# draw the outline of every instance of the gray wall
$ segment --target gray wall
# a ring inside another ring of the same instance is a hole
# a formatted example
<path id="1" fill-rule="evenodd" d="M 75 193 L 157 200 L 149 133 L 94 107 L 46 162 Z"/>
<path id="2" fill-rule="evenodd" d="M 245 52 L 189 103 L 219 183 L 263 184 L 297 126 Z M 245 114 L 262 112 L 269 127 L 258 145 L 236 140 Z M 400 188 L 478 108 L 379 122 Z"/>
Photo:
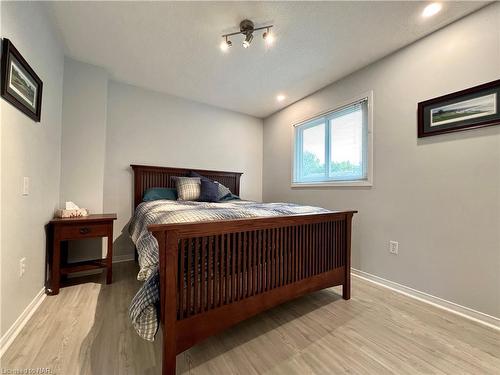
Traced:
<path id="1" fill-rule="evenodd" d="M 64 84 L 61 176 L 61 203 L 70 200 L 82 207 L 88 208 L 92 212 L 101 212 L 103 208 L 103 192 L 106 125 L 107 93 L 108 77 L 106 72 L 103 68 L 79 62 L 69 58 L 65 58 L 64 73 Z"/>
<path id="2" fill-rule="evenodd" d="M 114 255 L 133 255 L 133 248 L 129 239 L 126 226 L 131 216 L 133 207 L 132 192 L 132 173 L 129 166 L 131 163 L 235 171 L 243 172 L 241 194 L 244 199 L 261 200 L 262 194 L 262 120 L 256 118 L 163 94 L 141 89 L 136 87 L 111 81 L 108 92 L 108 114 L 106 144 L 106 158 L 104 184 L 104 211 L 118 213 L 118 219 L 115 225 L 115 242 Z"/>
<path id="3" fill-rule="evenodd" d="M 416 137 L 416 105 L 420 101 L 500 78 L 500 4 L 496 3 L 421 40 L 346 78 L 341 80 L 269 117 L 264 122 L 264 147 L 263 196 L 265 201 L 292 201 L 333 208 L 352 208 L 360 210 L 355 218 L 353 240 L 353 267 L 491 315 L 500 316 L 500 126 L 421 139 Z M 374 186 L 369 188 L 290 189 L 291 125 L 298 120 L 332 108 L 337 104 L 370 90 L 374 91 Z M 399 256 L 388 253 L 388 240 L 400 241 Z"/>
<path id="4" fill-rule="evenodd" d="M 103 213 L 103 195 L 107 110 L 107 94 L 108 76 L 105 69 L 77 61 L 69 58 L 65 58 L 64 68 L 63 113 L 61 164 L 61 188 L 60 195 L 62 208 L 66 201 L 72 201 L 81 207 L 89 209 L 91 213 Z M 102 252 L 102 239 L 89 239 L 84 241 L 71 241 L 69 251 L 69 261 L 75 261 L 100 257 Z"/>
<path id="5" fill-rule="evenodd" d="M 43 81 L 43 93 L 41 123 L 36 123 L 4 100 L 0 100 L 1 116 L 1 299 L 1 335 L 5 333 L 44 285 L 46 240 L 44 226 L 52 217 L 54 210 L 59 203 L 61 135 L 61 117 L 63 82 L 63 69 L 64 59 L 62 45 L 55 32 L 42 4 L 14 2 L 1 2 L 1 36 L 10 39 Z M 23 176 L 30 177 L 30 195 L 22 196 Z M 19 277 L 19 259 L 26 256 L 26 272 L 22 278 Z"/>

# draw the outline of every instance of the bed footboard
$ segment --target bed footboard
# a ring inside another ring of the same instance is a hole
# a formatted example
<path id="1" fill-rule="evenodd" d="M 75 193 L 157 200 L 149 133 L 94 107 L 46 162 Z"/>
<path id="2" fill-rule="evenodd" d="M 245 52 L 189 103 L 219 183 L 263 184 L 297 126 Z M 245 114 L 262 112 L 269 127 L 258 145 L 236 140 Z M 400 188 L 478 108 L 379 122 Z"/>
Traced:
<path id="1" fill-rule="evenodd" d="M 311 292 L 336 285 L 343 285 L 343 299 L 350 299 L 350 250 L 352 217 L 356 210 L 330 213 L 181 224 L 153 225 L 149 227 L 159 243 L 160 271 L 161 317 L 163 337 L 163 375 L 175 374 L 177 354 L 239 322 L 279 304 Z"/>

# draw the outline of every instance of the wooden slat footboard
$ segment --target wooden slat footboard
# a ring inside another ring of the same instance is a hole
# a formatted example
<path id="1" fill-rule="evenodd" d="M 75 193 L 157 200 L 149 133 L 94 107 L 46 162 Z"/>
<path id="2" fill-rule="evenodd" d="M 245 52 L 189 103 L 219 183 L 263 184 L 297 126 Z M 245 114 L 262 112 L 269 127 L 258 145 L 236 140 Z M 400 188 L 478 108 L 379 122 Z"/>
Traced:
<path id="1" fill-rule="evenodd" d="M 239 322 L 277 305 L 310 292 L 337 285 L 343 285 L 343 299 L 350 299 L 350 246 L 352 217 L 355 211 L 343 211 L 330 213 L 181 224 L 153 225 L 149 227 L 158 241 L 160 258 L 161 316 L 163 335 L 163 374 L 175 374 L 176 355 L 205 339 Z"/>

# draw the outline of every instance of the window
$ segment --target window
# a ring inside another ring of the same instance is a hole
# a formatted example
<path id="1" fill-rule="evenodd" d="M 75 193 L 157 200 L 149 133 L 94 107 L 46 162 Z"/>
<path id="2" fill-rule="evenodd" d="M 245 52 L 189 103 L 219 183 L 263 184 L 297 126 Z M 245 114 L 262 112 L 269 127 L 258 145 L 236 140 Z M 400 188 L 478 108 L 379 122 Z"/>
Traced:
<path id="1" fill-rule="evenodd" d="M 345 106 L 301 123 L 294 127 L 294 157 L 292 186 L 341 185 L 354 186 L 371 185 L 371 137 L 369 109 L 369 98 L 365 97 Z"/>

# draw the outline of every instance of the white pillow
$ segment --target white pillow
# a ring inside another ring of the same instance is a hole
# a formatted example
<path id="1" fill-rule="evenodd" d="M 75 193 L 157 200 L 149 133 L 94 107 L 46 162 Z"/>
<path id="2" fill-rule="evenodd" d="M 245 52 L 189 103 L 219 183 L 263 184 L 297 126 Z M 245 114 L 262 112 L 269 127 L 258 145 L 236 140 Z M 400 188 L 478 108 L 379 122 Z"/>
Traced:
<path id="1" fill-rule="evenodd" d="M 199 199 L 200 195 L 201 180 L 197 177 L 178 177 L 175 179 L 178 198 L 178 200 L 191 201 L 195 201 Z"/>

